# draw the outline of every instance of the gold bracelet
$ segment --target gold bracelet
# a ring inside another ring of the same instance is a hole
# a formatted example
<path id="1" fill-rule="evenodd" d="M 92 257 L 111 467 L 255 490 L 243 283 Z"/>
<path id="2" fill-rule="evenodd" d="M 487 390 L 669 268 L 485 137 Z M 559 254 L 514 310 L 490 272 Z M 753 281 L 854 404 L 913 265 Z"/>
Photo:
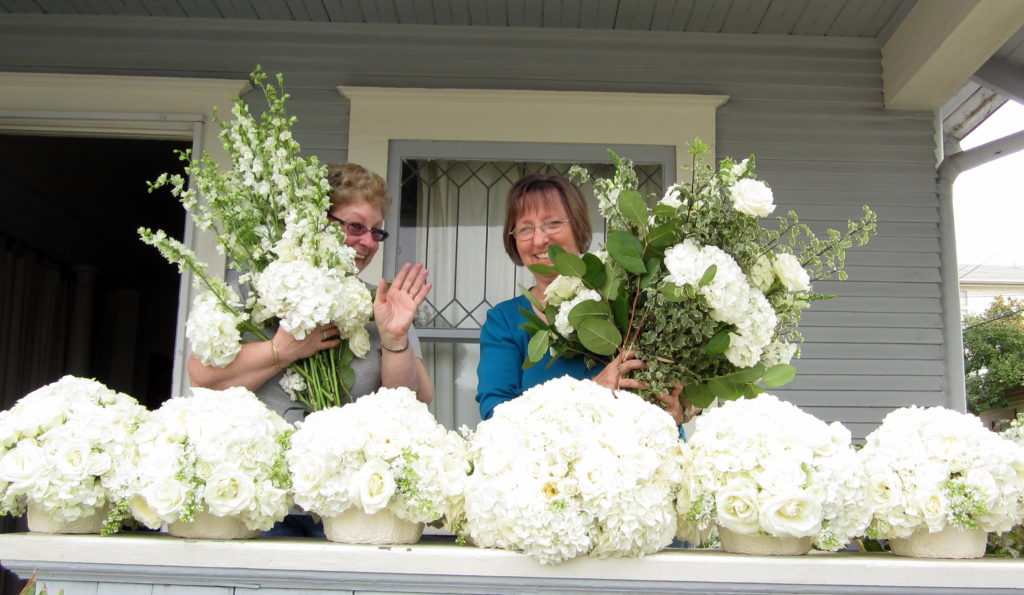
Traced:
<path id="1" fill-rule="evenodd" d="M 272 354 L 274 368 L 281 372 L 281 370 L 278 353 L 275 345 L 271 339 L 270 342 L 270 346 Z"/>
<path id="2" fill-rule="evenodd" d="M 394 353 L 400 353 L 406 351 L 409 347 L 409 341 L 407 340 L 406 344 L 402 347 L 397 349 L 390 347 L 381 340 L 381 347 L 385 350 Z"/>

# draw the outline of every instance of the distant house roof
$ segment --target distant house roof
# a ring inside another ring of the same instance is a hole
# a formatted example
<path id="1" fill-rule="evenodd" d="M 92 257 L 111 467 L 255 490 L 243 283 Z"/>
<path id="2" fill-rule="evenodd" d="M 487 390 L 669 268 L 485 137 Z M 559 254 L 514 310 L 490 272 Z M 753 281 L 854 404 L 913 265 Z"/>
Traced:
<path id="1" fill-rule="evenodd" d="M 958 276 L 961 285 L 1017 285 L 1024 286 L 1024 266 L 1011 266 L 964 264 L 958 266 Z"/>

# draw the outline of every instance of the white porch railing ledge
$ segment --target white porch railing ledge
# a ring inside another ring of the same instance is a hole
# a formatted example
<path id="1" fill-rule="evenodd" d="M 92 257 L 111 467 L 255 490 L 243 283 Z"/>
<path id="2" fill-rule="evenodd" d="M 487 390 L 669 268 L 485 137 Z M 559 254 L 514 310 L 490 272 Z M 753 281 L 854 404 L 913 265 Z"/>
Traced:
<path id="1" fill-rule="evenodd" d="M 52 594 L 63 588 L 65 595 L 117 593 L 189 593 L 220 594 L 306 590 L 347 593 L 665 593 L 670 592 L 727 593 L 1020 593 L 1024 586 L 1024 560 L 985 558 L 977 560 L 938 560 L 902 558 L 886 553 L 814 553 L 799 557 L 757 557 L 698 550 L 672 549 L 640 559 L 578 559 L 556 566 L 543 566 L 527 556 L 510 552 L 459 546 L 442 537 L 407 546 L 359 546 L 309 539 L 268 538 L 240 541 L 211 541 L 182 539 L 159 534 L 124 534 L 108 537 L 17 533 L 0 535 L 1 565 L 26 579 L 34 573 Z"/>

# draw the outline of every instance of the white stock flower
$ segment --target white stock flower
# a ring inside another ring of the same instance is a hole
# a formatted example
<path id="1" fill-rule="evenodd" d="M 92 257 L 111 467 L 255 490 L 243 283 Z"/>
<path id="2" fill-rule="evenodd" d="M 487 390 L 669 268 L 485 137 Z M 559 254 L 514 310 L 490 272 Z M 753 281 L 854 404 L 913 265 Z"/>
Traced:
<path id="1" fill-rule="evenodd" d="M 775 208 L 772 191 L 763 181 L 745 178 L 736 182 L 731 188 L 730 193 L 734 208 L 741 213 L 756 217 L 764 217 L 772 213 Z"/>
<path id="2" fill-rule="evenodd" d="M 776 255 L 773 264 L 773 268 L 776 274 L 788 291 L 808 291 L 810 288 L 810 280 L 809 275 L 796 257 L 792 254 L 784 253 Z"/>

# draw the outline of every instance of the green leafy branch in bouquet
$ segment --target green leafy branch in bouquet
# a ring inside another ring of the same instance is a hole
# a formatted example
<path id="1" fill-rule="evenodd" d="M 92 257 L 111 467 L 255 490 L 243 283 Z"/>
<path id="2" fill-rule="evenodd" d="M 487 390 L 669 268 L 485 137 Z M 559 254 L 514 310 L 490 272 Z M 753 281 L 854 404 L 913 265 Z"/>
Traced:
<path id="1" fill-rule="evenodd" d="M 583 354 L 590 366 L 604 362 L 623 350 L 635 350 L 648 367 L 635 375 L 649 386 L 650 394 L 666 392 L 682 381 L 686 397 L 697 406 L 706 406 L 717 397 L 731 399 L 763 393 L 761 385 L 782 386 L 796 375 L 788 360 L 797 355 L 802 337 L 797 329 L 801 313 L 813 300 L 826 298 L 811 291 L 810 282 L 834 277 L 845 279 L 845 249 L 865 244 L 875 232 L 876 216 L 867 206 L 861 221 L 849 222 L 846 234 L 832 230 L 821 240 L 791 212 L 775 231 L 764 228 L 759 221 L 774 209 L 770 189 L 754 175 L 754 156 L 739 162 L 726 158 L 715 167 L 705 160 L 711 148 L 698 139 L 690 147 L 690 181 L 671 186 L 662 198 L 642 196 L 632 162 L 610 152 L 616 168 L 613 178 L 592 180 L 599 209 L 609 224 L 604 254 L 572 255 L 557 246 L 548 246 L 552 265 L 531 265 L 533 272 L 559 275 L 549 287 L 546 307 L 524 291 L 547 321 L 523 310 L 531 336 L 525 368 L 536 363 L 550 350 L 554 358 Z M 568 175 L 579 186 L 591 180 L 588 171 L 574 166 Z"/>
<path id="2" fill-rule="evenodd" d="M 167 260 L 192 273 L 199 293 L 193 305 L 186 330 L 194 353 L 204 365 L 224 366 L 230 363 L 241 348 L 242 332 L 269 341 L 275 324 L 300 339 L 321 324 L 332 322 L 338 327 L 342 341 L 337 348 L 323 351 L 289 365 L 287 389 L 305 409 L 319 410 L 351 399 L 348 388 L 354 383 L 352 338 L 360 338 L 359 345 L 369 345 L 363 326 L 373 312 L 368 290 L 356 278 L 355 251 L 344 245 L 345 235 L 341 228 L 328 222 L 330 187 L 324 166 L 314 157 L 302 157 L 290 130 L 297 119 L 287 115 L 282 75 L 276 75 L 276 86 L 258 66 L 250 77 L 253 86 L 264 94 L 268 108 L 256 119 L 243 99 L 235 99 L 229 122 L 214 116 L 231 167 L 222 168 L 205 150 L 198 158 L 189 151 L 178 151 L 188 177 L 164 174 L 148 185 L 150 192 L 166 187 L 179 199 L 199 228 L 215 234 L 219 251 L 226 256 L 230 267 L 239 273 L 236 288 L 209 274 L 208 269 L 187 247 L 160 231 L 139 228 L 143 241 L 158 248 Z"/>

